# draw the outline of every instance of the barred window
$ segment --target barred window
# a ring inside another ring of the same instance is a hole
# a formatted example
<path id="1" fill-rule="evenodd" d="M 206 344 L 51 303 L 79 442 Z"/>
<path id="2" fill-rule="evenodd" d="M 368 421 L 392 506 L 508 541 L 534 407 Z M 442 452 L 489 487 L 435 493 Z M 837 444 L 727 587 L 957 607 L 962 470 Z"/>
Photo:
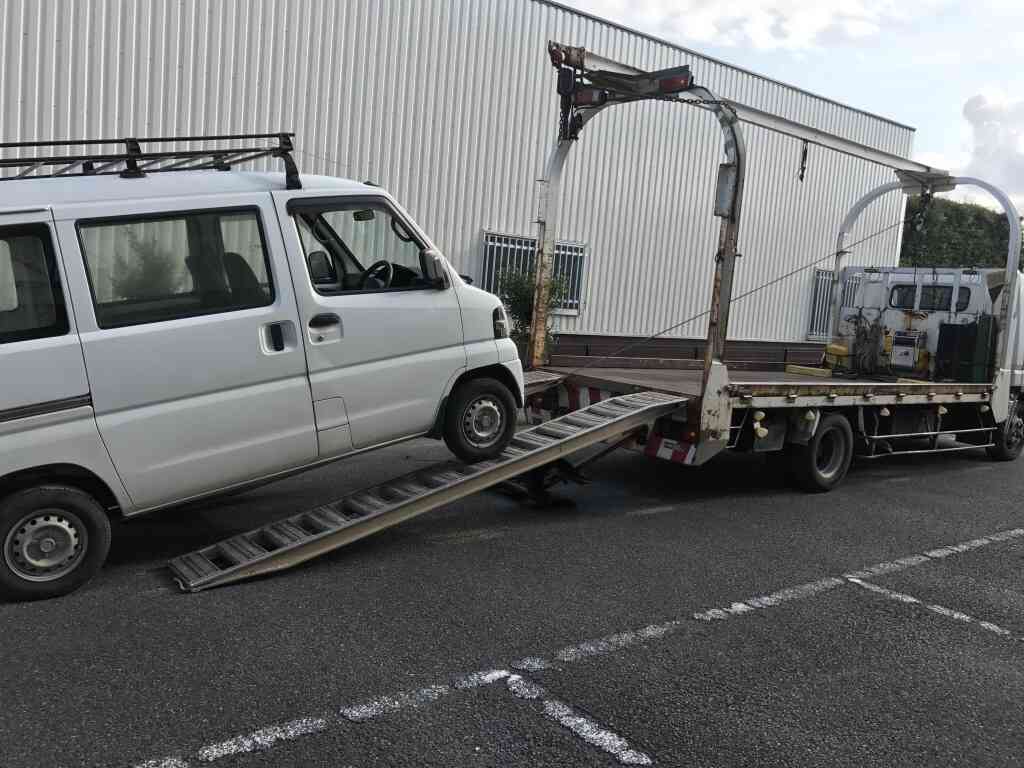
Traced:
<path id="1" fill-rule="evenodd" d="M 483 271 L 481 286 L 486 290 L 496 294 L 500 293 L 500 276 L 508 271 L 531 273 L 534 268 L 537 245 L 536 238 L 487 232 L 485 236 Z M 552 272 L 554 277 L 563 281 L 566 291 L 558 310 L 565 313 L 576 314 L 581 310 L 586 249 L 585 243 L 570 241 L 557 241 L 555 245 Z"/>

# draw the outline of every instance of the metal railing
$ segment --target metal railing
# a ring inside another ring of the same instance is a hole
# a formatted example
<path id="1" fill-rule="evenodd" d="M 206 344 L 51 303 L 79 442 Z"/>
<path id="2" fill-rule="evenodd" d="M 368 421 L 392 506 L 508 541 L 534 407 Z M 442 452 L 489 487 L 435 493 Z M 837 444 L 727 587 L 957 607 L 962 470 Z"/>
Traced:
<path id="1" fill-rule="evenodd" d="M 533 273 L 537 248 L 537 238 L 486 232 L 485 237 L 482 273 L 480 284 L 485 289 L 500 296 L 501 276 L 510 271 L 521 273 Z M 581 310 L 586 250 L 586 244 L 572 241 L 557 241 L 555 248 L 552 269 L 553 276 L 565 285 L 566 293 L 556 311 L 564 313 L 576 314 Z"/>
<path id="2" fill-rule="evenodd" d="M 830 341 L 831 320 L 830 316 L 832 299 L 831 294 L 831 286 L 834 273 L 830 270 L 822 269 L 814 269 L 811 296 L 810 320 L 807 338 L 811 341 Z M 848 276 L 842 285 L 842 307 L 853 306 L 857 290 L 861 281 L 859 276 Z"/>

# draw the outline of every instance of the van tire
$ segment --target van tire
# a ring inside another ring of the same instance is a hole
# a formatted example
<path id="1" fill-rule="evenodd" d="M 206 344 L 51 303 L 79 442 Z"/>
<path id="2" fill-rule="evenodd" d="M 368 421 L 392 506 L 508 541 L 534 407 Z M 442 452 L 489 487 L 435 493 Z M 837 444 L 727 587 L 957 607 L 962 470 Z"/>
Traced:
<path id="1" fill-rule="evenodd" d="M 110 521 L 103 507 L 88 493 L 68 485 L 45 484 L 23 489 L 0 500 L 0 599 L 19 601 L 47 599 L 67 594 L 82 586 L 98 573 L 106 559 L 111 543 Z"/>
<path id="2" fill-rule="evenodd" d="M 515 435 L 517 412 L 515 399 L 508 387 L 494 379 L 485 377 L 468 380 L 458 385 L 447 400 L 444 419 L 444 439 L 449 450 L 468 464 L 494 458 L 504 450 Z"/>
<path id="3" fill-rule="evenodd" d="M 834 413 L 823 416 L 814 435 L 806 445 L 798 445 L 793 447 L 791 467 L 794 479 L 803 490 L 817 493 L 828 492 L 840 484 L 846 475 L 852 460 L 854 449 L 853 433 L 848 420 L 841 414 Z"/>

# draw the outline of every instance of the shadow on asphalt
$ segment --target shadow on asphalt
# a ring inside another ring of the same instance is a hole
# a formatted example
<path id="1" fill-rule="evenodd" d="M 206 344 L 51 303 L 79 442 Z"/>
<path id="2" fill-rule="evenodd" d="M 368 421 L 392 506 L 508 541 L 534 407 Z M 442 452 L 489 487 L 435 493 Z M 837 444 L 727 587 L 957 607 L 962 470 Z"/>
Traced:
<path id="1" fill-rule="evenodd" d="M 554 494 L 567 503 L 541 507 L 491 491 L 484 492 L 488 516 L 483 522 L 473 509 L 447 517 L 435 530 L 445 534 L 492 525 L 534 526 L 577 519 L 582 516 L 621 515 L 621 508 L 593 510 L 587 499 L 594 494 L 636 501 L 637 506 L 662 504 L 695 509 L 711 498 L 747 497 L 767 494 L 805 496 L 803 492 L 788 486 L 783 476 L 763 455 L 723 454 L 699 469 L 651 459 L 625 451 L 602 459 L 586 471 L 591 483 L 583 489 L 571 484 L 555 486 Z M 209 545 L 318 504 L 339 498 L 331 475 L 320 475 L 305 483 L 298 493 L 293 479 L 198 504 L 156 512 L 136 519 L 116 522 L 109 562 L 123 564 L 169 558 Z M 983 450 L 959 453 L 895 457 L 876 460 L 856 460 L 844 482 L 853 486 L 912 474 L 918 481 L 990 462 Z M 354 553 L 412 536 L 424 538 L 424 529 L 410 522 L 345 547 L 345 552 Z M 480 504 L 479 495 L 457 504 Z"/>

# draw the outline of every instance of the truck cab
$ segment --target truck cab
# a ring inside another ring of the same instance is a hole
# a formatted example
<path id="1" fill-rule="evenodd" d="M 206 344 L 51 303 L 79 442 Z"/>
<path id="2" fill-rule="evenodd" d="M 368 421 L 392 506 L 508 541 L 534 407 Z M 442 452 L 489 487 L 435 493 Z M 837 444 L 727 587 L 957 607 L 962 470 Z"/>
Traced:
<path id="1" fill-rule="evenodd" d="M 443 437 L 456 456 L 471 463 L 498 455 L 512 438 L 523 397 L 523 369 L 499 298 L 466 284 L 409 214 L 381 187 L 330 177 L 303 175 L 298 189 L 286 175 L 204 169 L 182 173 L 121 174 L 0 180 L 0 518 L 0 595 L 15 598 L 47 597 L 71 591 L 92 576 L 103 562 L 110 539 L 109 515 L 132 516 L 259 483 L 418 435 Z"/>
<path id="2" fill-rule="evenodd" d="M 882 374 L 933 381 L 987 382 L 993 380 L 1000 296 L 1005 282 L 1005 270 L 938 267 L 916 267 L 870 268 L 848 267 L 842 271 L 843 297 L 838 329 L 839 350 L 832 344 L 832 352 L 840 368 L 869 375 Z"/>

